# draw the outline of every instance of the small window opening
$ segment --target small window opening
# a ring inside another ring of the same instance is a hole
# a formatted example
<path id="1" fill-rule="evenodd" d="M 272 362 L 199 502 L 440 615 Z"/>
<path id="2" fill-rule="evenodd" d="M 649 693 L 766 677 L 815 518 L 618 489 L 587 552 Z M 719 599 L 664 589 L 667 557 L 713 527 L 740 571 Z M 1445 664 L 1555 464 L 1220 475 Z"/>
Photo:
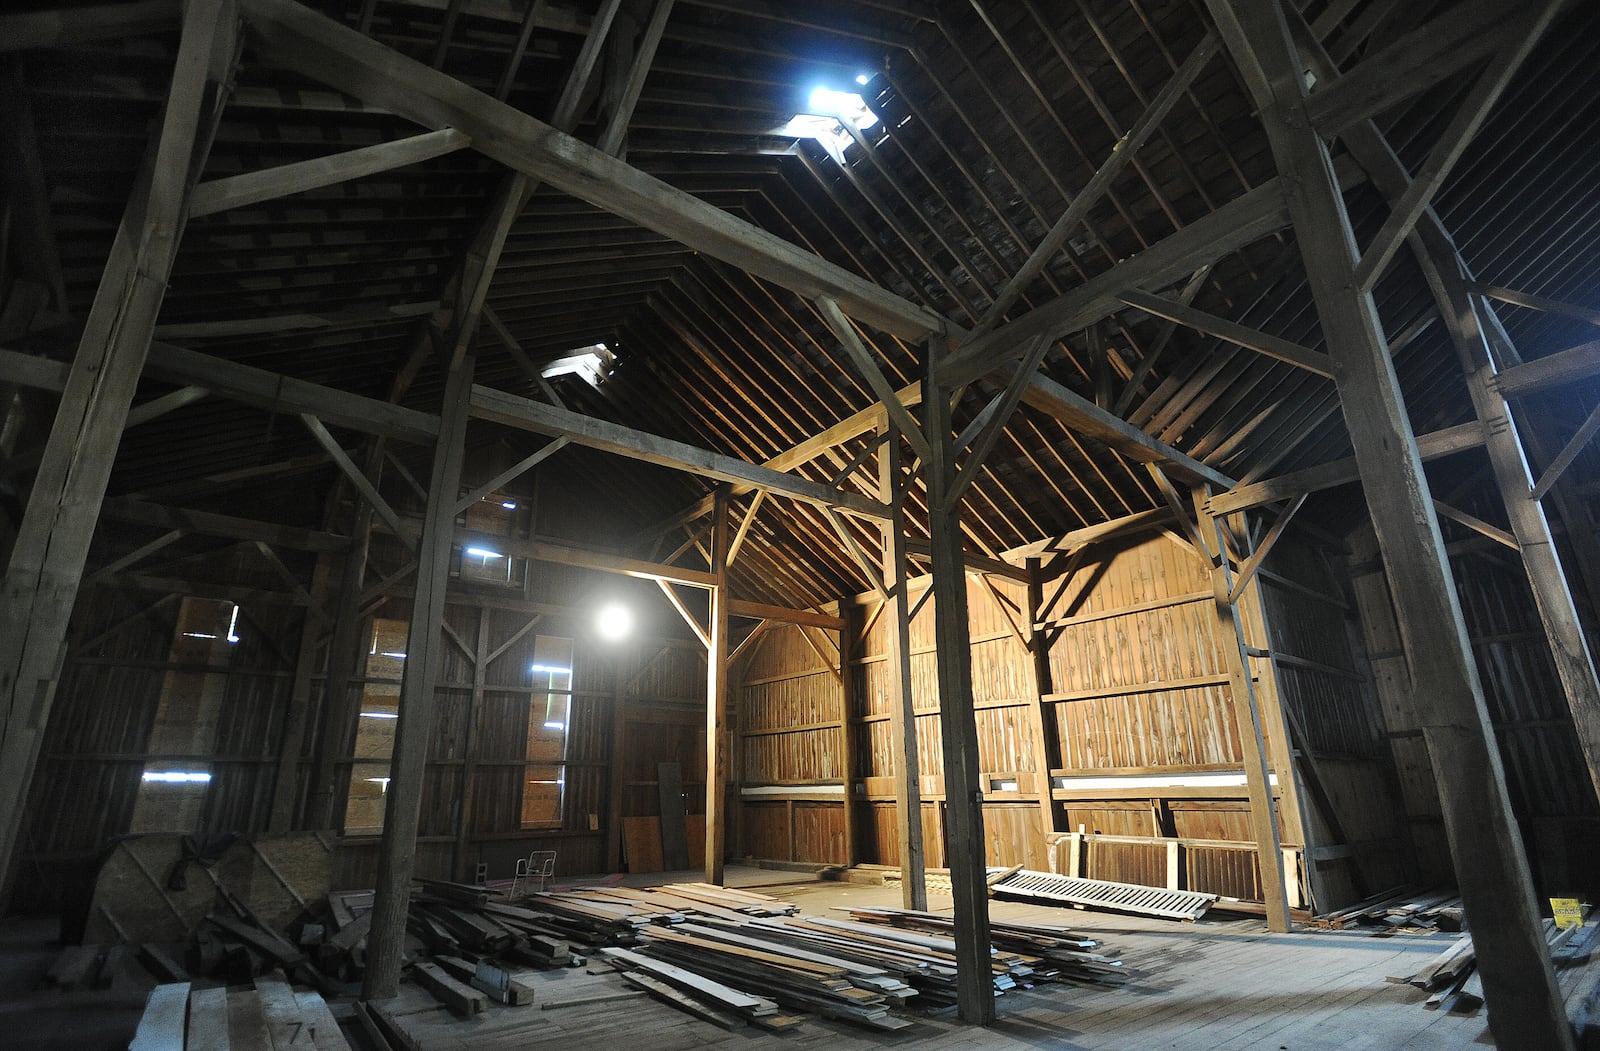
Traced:
<path id="1" fill-rule="evenodd" d="M 858 93 L 838 91 L 819 86 L 811 93 L 805 111 L 796 115 L 780 130 L 780 134 L 813 139 L 823 146 L 835 161 L 842 164 L 845 151 L 854 141 L 850 128 L 860 133 L 878 124 L 878 119 Z"/>
<path id="2" fill-rule="evenodd" d="M 541 376 L 547 380 L 567 375 L 577 375 L 592 386 L 597 387 L 611 372 L 616 357 L 606 343 L 600 342 L 575 350 L 546 364 L 541 371 Z"/>

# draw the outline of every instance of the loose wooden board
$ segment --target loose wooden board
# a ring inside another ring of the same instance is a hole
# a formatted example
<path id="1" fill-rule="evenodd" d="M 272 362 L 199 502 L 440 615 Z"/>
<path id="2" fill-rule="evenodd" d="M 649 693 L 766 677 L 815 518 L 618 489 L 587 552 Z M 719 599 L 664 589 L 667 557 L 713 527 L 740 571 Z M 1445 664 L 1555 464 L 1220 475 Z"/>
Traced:
<path id="1" fill-rule="evenodd" d="M 664 865 L 662 850 L 660 819 L 654 816 L 641 817 L 623 817 L 624 844 L 629 873 L 642 873 L 663 871 Z"/>

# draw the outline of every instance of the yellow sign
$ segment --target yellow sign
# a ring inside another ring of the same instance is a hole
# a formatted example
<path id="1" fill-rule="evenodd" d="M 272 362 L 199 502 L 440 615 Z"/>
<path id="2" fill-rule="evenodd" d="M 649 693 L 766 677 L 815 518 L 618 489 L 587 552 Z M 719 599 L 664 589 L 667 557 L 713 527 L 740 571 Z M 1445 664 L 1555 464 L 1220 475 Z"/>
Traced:
<path id="1" fill-rule="evenodd" d="M 1583 923 L 1583 917 L 1579 900 L 1568 898 L 1550 898 L 1554 920 L 1558 929 L 1564 929 L 1580 927 Z"/>

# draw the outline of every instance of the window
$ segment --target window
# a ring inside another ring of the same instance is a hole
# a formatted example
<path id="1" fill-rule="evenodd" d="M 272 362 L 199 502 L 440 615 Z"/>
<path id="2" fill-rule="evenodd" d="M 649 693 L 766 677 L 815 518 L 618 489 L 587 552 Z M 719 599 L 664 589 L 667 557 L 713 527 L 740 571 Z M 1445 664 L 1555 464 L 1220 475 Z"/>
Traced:
<path id="1" fill-rule="evenodd" d="M 405 667 L 409 621 L 402 619 L 374 618 L 366 656 L 362 695 L 353 753 L 344 828 L 347 834 L 374 834 L 381 833 L 399 703 L 400 687 Z"/>
<path id="2" fill-rule="evenodd" d="M 843 164 L 845 151 L 855 141 L 850 129 L 865 131 L 879 123 L 878 119 L 858 93 L 838 91 L 819 86 L 811 92 L 805 111 L 794 116 L 778 133 L 803 138 L 812 138 L 822 145 L 837 163 Z M 857 83 L 863 83 L 858 76 Z"/>
<path id="3" fill-rule="evenodd" d="M 610 373 L 615 357 L 606 343 L 600 342 L 573 351 L 546 364 L 540 372 L 543 379 L 553 379 L 567 375 L 577 375 L 593 387 L 597 387 Z"/>
<path id="4" fill-rule="evenodd" d="M 508 555 L 504 549 L 507 545 L 497 539 L 514 535 L 521 505 L 517 499 L 505 494 L 491 494 L 469 505 L 464 514 L 466 532 L 473 535 L 460 550 L 459 576 L 461 580 L 499 585 L 520 587 L 526 570 L 526 560 Z"/>
<path id="5" fill-rule="evenodd" d="M 185 832 L 200 828 L 213 773 L 209 758 L 214 751 L 227 685 L 226 669 L 239 641 L 239 607 L 232 602 L 186 597 L 179 608 L 155 719 L 147 741 L 147 752 L 164 758 L 145 763 L 130 824 L 130 832 Z"/>
<path id="6" fill-rule="evenodd" d="M 548 636 L 536 636 L 529 673 L 532 688 L 529 696 L 526 747 L 527 768 L 524 780 L 521 824 L 523 828 L 560 827 L 565 783 L 563 761 L 565 757 L 568 730 L 572 707 L 572 683 L 573 639 Z"/>

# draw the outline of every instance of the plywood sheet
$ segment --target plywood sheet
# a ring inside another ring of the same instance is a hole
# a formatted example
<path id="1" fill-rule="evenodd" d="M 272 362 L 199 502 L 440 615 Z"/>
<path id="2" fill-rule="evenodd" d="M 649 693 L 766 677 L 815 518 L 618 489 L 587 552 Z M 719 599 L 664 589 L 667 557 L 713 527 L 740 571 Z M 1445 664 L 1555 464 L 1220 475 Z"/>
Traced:
<path id="1" fill-rule="evenodd" d="M 654 816 L 649 817 L 623 817 L 624 848 L 629 872 L 638 873 L 664 871 L 662 851 L 660 819 Z"/>

